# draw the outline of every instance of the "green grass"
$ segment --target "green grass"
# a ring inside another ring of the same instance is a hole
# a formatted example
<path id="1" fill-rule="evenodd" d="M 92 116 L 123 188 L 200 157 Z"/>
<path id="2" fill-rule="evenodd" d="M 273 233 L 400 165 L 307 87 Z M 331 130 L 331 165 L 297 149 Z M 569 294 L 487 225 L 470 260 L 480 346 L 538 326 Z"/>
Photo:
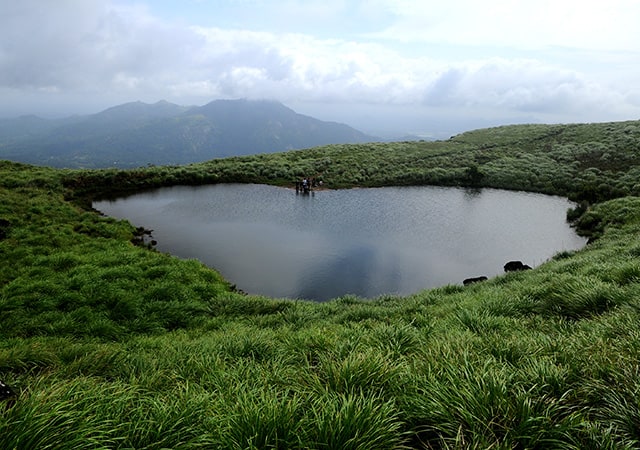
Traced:
<path id="1" fill-rule="evenodd" d="M 0 448 L 137 448 L 321 448 L 529 449 L 640 448 L 640 405 L 638 371 L 640 356 L 640 204 L 638 181 L 638 122 L 611 124 L 503 127 L 466 133 L 445 142 L 348 145 L 213 161 L 186 167 L 156 167 L 126 171 L 65 171 L 0 162 L 0 251 L 0 378 L 17 390 L 16 401 L 0 403 Z M 321 173 L 328 186 L 419 184 L 479 185 L 572 195 L 585 201 L 572 218 L 594 241 L 581 251 L 561 253 L 534 270 L 508 274 L 471 286 L 445 286 L 404 297 L 390 296 L 368 299 L 346 296 L 325 303 L 247 296 L 235 291 L 218 273 L 193 260 L 181 260 L 135 244 L 136 230 L 131 224 L 101 216 L 86 206 L 91 197 L 169 184 L 241 181 L 281 183 L 312 170 Z"/>
<path id="2" fill-rule="evenodd" d="M 318 176 L 329 188 L 346 188 L 355 186 L 428 185 L 487 187 L 533 191 L 567 196 L 573 199 L 594 202 L 627 195 L 640 195 L 640 121 L 614 123 L 558 125 L 526 125 L 508 126 L 467 132 L 445 141 L 431 142 L 406 142 L 334 145 L 297 151 L 218 159 L 180 167 L 156 167 L 127 170 L 73 171 L 63 178 L 64 185 L 74 190 L 72 196 L 79 200 L 88 196 L 107 196 L 146 188 L 180 184 L 200 184 L 226 182 L 253 182 L 293 186 L 294 181 L 304 176 Z"/>

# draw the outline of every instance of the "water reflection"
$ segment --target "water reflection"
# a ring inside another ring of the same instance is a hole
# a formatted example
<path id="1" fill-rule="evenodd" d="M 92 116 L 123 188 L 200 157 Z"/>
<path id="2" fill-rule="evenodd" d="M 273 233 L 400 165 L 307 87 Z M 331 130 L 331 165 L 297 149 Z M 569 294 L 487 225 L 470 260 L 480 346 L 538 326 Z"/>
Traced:
<path id="1" fill-rule="evenodd" d="M 451 283 L 460 284 L 463 279 L 482 275 L 491 276 L 501 273 L 504 262 L 516 259 L 535 267 L 559 251 L 580 248 L 584 243 L 565 222 L 565 212 L 570 205 L 567 199 L 519 192 L 427 187 L 417 187 L 320 191 L 307 195 L 296 195 L 294 190 L 258 185 L 215 185 L 198 187 L 172 187 L 113 201 L 98 202 L 93 206 L 109 215 L 130 220 L 133 224 L 153 229 L 158 248 L 184 258 L 197 258 L 220 271 L 225 277 L 244 291 L 272 296 L 324 300 L 347 294 L 371 297 L 389 293 L 406 295 L 423 289 Z"/>

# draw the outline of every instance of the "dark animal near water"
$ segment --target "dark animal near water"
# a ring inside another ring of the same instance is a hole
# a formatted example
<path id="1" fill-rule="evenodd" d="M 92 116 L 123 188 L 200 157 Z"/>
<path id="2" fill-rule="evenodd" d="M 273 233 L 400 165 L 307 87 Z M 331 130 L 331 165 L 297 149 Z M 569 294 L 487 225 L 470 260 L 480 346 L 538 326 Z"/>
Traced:
<path id="1" fill-rule="evenodd" d="M 463 285 L 467 286 L 468 285 L 479 282 L 486 281 L 488 278 L 485 276 L 480 276 L 478 277 L 468 278 L 464 280 L 463 281 Z"/>
<path id="2" fill-rule="evenodd" d="M 508 261 L 504 266 L 504 271 L 507 272 L 520 271 L 525 270 L 529 270 L 532 268 L 531 267 L 525 264 L 524 264 L 520 261 Z"/>

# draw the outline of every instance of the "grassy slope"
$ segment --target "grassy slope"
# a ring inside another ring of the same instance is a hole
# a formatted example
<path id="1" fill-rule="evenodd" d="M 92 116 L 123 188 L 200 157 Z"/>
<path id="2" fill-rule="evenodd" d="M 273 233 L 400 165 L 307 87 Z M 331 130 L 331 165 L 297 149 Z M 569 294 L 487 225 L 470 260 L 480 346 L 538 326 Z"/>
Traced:
<path id="1" fill-rule="evenodd" d="M 609 124 L 505 127 L 466 133 L 446 142 L 333 146 L 275 155 L 235 158 L 176 168 L 157 167 L 130 171 L 60 171 L 0 162 L 0 259 L 0 378 L 20 391 L 16 403 L 0 414 L 0 448 L 265 448 L 395 448 L 400 446 L 434 448 L 632 448 L 640 446 L 640 381 L 637 376 L 640 347 L 640 201 L 637 183 L 640 152 L 639 122 Z M 183 261 L 130 244 L 135 231 L 128 223 L 105 218 L 80 207 L 87 195 L 108 194 L 116 185 L 131 190 L 170 184 L 239 180 L 283 184 L 303 174 L 320 174 L 329 186 L 416 184 L 478 185 L 559 193 L 594 202 L 619 197 L 592 205 L 579 221 L 587 231 L 601 237 L 581 252 L 560 254 L 534 271 L 510 274 L 471 287 L 449 286 L 402 298 L 387 296 L 367 301 L 347 296 L 324 304 L 239 295 L 217 274 L 195 261 Z"/>

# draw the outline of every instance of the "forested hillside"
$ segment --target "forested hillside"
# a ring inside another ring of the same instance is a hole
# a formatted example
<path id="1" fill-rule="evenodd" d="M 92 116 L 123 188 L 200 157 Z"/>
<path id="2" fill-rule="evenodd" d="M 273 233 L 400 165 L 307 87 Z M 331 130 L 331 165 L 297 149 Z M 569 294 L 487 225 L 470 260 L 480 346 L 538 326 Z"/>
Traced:
<path id="1" fill-rule="evenodd" d="M 0 379 L 12 388 L 6 399 L 0 400 L 0 448 L 519 448 L 639 448 L 640 272 L 640 122 L 602 124 L 509 126 L 465 133 L 442 142 L 336 145 L 282 153 L 218 159 L 191 165 L 128 170 L 59 170 L 0 161 Z M 290 185 L 300 176 L 318 176 L 328 188 L 422 184 L 519 189 L 565 195 L 582 202 L 571 214 L 580 230 L 594 239 L 583 251 L 561 253 L 534 270 L 512 273 L 468 287 L 450 285 L 405 297 L 389 296 L 369 300 L 347 296 L 326 303 L 248 296 L 236 291 L 215 272 L 194 260 L 181 260 L 145 247 L 139 231 L 126 222 L 103 217 L 89 207 L 93 198 L 165 185 L 228 182 L 252 182 Z"/>

